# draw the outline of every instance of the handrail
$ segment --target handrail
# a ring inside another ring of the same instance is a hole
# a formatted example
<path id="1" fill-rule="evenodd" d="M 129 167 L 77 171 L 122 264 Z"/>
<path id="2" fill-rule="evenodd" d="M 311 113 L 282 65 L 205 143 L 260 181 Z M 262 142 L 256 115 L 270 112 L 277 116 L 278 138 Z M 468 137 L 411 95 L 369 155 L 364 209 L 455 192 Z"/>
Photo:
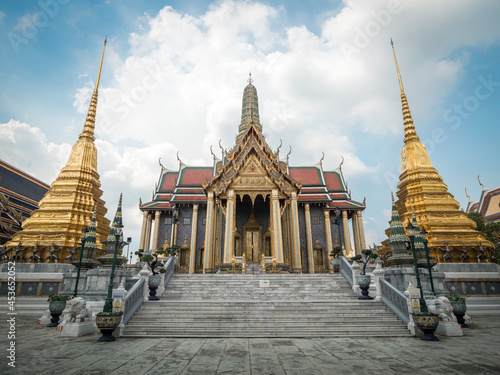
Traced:
<path id="1" fill-rule="evenodd" d="M 344 256 L 340 256 L 340 271 L 341 273 L 349 283 L 352 288 L 353 285 L 353 280 L 352 267 Z"/>
<path id="2" fill-rule="evenodd" d="M 143 292 L 145 280 L 146 279 L 142 278 L 138 280 L 128 292 L 125 299 L 125 304 L 124 313 L 122 321 L 125 326 L 134 314 L 139 308 L 144 300 Z"/>
<path id="3" fill-rule="evenodd" d="M 401 320 L 406 324 L 410 322 L 409 315 L 407 300 L 406 296 L 398 290 L 386 280 L 380 277 L 380 284 L 381 290 L 382 300 L 389 309 Z"/>
<path id="4" fill-rule="evenodd" d="M 165 271 L 164 276 L 164 282 L 163 286 L 166 287 L 167 284 L 174 272 L 175 268 L 175 258 L 174 256 L 170 256 L 167 262 L 164 267 Z"/>

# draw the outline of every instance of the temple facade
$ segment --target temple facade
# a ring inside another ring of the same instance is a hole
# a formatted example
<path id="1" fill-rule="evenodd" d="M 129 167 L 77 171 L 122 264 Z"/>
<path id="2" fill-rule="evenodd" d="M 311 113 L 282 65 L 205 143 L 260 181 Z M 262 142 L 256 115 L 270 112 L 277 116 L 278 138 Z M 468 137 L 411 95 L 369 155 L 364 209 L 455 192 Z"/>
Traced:
<path id="1" fill-rule="evenodd" d="M 466 213 L 460 210 L 460 205 L 448 191 L 448 187 L 432 164 L 426 149 L 417 134 L 404 90 L 395 52 L 393 46 L 393 51 L 400 88 L 404 128 L 404 143 L 401 153 L 401 172 L 397 189 L 395 206 L 404 227 L 415 218 L 420 228 L 425 228 L 428 234 L 428 246 L 432 257 L 438 262 L 475 262 L 484 254 L 488 254 L 481 259 L 488 261 L 491 257 L 490 249 L 494 247 L 486 238 L 484 234 L 476 229 L 476 223 L 468 218 Z M 384 246 L 383 251 L 384 255 L 391 251 L 389 247 L 389 238 L 383 242 Z M 386 230 L 387 237 L 391 238 L 390 228 Z"/>
<path id="2" fill-rule="evenodd" d="M 366 248 L 362 217 L 365 204 L 352 200 L 342 173 L 342 163 L 334 171 L 323 171 L 322 158 L 318 164 L 310 166 L 289 166 L 290 151 L 282 161 L 279 156 L 280 148 L 272 150 L 262 134 L 262 127 L 260 123 L 257 91 L 250 77 L 249 84 L 244 88 L 241 119 L 235 143 L 231 150 L 222 152 L 221 159 L 213 154 L 213 166 L 188 166 L 178 158 L 178 170 L 169 170 L 162 165 L 152 201 L 140 204 L 143 220 L 139 248 L 149 252 L 175 245 L 180 246 L 178 271 L 191 273 L 198 272 L 208 273 L 256 264 L 268 263 L 268 267 L 291 272 L 327 272 L 331 266 L 328 256 L 333 246 L 342 244 L 344 255 L 353 255 Z"/>

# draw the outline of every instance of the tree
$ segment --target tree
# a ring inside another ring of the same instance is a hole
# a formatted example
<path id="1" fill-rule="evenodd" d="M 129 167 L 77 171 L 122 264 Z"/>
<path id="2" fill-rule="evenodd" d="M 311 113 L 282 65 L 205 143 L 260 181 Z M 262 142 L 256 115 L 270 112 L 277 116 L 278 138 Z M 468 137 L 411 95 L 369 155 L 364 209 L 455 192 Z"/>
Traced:
<path id="1" fill-rule="evenodd" d="M 494 244 L 494 249 L 492 250 L 495 254 L 495 259 L 496 263 L 500 264 L 500 222 L 485 222 L 482 217 L 480 213 L 476 212 L 469 212 L 468 217 L 476 223 L 478 230 L 485 234 L 487 240 Z"/>

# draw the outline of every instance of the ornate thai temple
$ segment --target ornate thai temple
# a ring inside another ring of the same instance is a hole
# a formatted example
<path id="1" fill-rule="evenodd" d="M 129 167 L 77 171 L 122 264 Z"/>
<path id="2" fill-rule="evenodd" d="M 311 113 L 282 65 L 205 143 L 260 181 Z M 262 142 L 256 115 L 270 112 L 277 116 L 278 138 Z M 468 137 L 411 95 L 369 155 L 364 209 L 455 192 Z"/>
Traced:
<path id="1" fill-rule="evenodd" d="M 5 162 L 0 159 L 0 246 L 12 239 L 12 235 L 22 229 L 21 225 L 26 219 L 30 217 L 33 211 L 39 208 L 38 203 L 50 187 L 32 176 Z"/>
<path id="2" fill-rule="evenodd" d="M 9 260 L 14 256 L 17 261 L 27 262 L 36 259 L 46 259 L 54 248 L 58 248 L 57 262 L 64 262 L 66 258 L 74 253 L 74 248 L 80 246 L 83 228 L 89 225 L 96 206 L 96 247 L 102 248 L 102 242 L 106 240 L 110 227 L 110 222 L 105 216 L 107 210 L 101 197 L 102 193 L 97 166 L 97 152 L 94 135 L 98 90 L 103 61 L 106 42 L 105 40 L 95 87 L 93 92 L 86 119 L 83 129 L 72 149 L 65 167 L 60 172 L 39 204 L 39 209 L 35 210 L 31 216 L 22 223 L 22 230 L 14 234 L 11 240 L 5 246 L 10 249 Z"/>
<path id="3" fill-rule="evenodd" d="M 459 204 L 449 192 L 447 186 L 438 172 L 432 165 L 425 146 L 421 143 L 416 131 L 405 94 L 395 52 L 393 46 L 393 51 L 400 88 L 404 126 L 404 144 L 401 154 L 401 172 L 396 194 L 398 198 L 395 205 L 404 227 L 412 220 L 413 212 L 420 227 L 425 229 L 428 233 L 428 245 L 431 255 L 437 262 L 452 261 L 476 261 L 478 255 L 493 245 L 487 241 L 484 234 L 476 230 L 476 224 L 468 218 L 466 213 L 459 209 Z M 388 239 L 384 243 L 384 252 L 390 251 L 387 247 Z M 386 233 L 388 237 L 392 236 L 392 232 L 387 228 Z M 452 258 L 443 259 L 445 255 Z"/>
<path id="4" fill-rule="evenodd" d="M 241 121 L 234 146 L 228 151 L 223 150 L 220 159 L 213 152 L 213 166 L 188 166 L 179 159 L 179 168 L 173 171 L 162 166 L 152 201 L 139 206 L 144 215 L 139 247 L 147 252 L 176 245 L 180 246 L 179 268 L 181 272 L 214 272 L 220 269 L 228 269 L 238 262 L 248 265 L 268 262 L 280 270 L 294 272 L 327 272 L 330 266 L 328 256 L 335 241 L 341 241 L 346 255 L 353 255 L 366 247 L 363 228 L 362 215 L 365 205 L 352 200 L 342 173 L 342 163 L 334 171 L 324 171 L 321 158 L 318 164 L 310 166 L 289 166 L 290 151 L 282 161 L 279 156 L 281 144 L 275 151 L 268 145 L 262 133 L 262 127 L 260 123 L 257 91 L 250 76 L 249 84 L 244 88 Z"/>
<path id="5" fill-rule="evenodd" d="M 478 201 L 472 201 L 466 190 L 466 195 L 469 200 L 467 208 L 467 212 L 475 212 L 479 213 L 484 221 L 489 222 L 495 222 L 500 221 L 500 186 L 493 188 L 486 188 L 480 181 L 478 176 L 478 181 L 482 189 L 481 194 Z"/>

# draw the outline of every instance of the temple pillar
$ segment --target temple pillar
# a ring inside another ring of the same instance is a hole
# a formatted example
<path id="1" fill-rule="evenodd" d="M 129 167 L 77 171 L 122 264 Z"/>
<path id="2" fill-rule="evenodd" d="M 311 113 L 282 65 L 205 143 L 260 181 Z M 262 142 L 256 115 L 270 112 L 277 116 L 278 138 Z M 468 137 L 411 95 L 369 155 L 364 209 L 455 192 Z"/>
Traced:
<path id="1" fill-rule="evenodd" d="M 363 221 L 362 216 L 362 212 L 358 210 L 357 215 L 358 217 L 359 231 L 361 246 L 362 249 L 366 249 L 366 242 L 365 238 Z"/>
<path id="2" fill-rule="evenodd" d="M 273 228 L 272 239 L 275 250 L 275 254 L 277 263 L 283 263 L 283 241 L 281 221 L 281 216 L 278 192 L 278 190 L 273 188 L 272 193 L 272 197 L 271 201 L 273 218 L 272 222 Z"/>
<path id="3" fill-rule="evenodd" d="M 355 255 L 360 253 L 359 243 L 358 228 L 358 222 L 356 212 L 353 212 L 353 214 L 351 219 L 353 238 L 355 253 Z"/>
<path id="4" fill-rule="evenodd" d="M 300 247 L 299 224 L 298 211 L 297 196 L 297 192 L 292 192 L 291 197 L 291 222 L 292 230 L 291 232 L 293 237 L 292 242 L 292 249 L 294 260 L 294 271 L 301 272 L 301 262 Z"/>
<path id="5" fill-rule="evenodd" d="M 139 245 L 139 249 L 140 249 L 144 250 L 145 246 L 146 231 L 147 221 L 147 215 L 148 215 L 147 211 L 143 211 L 143 219 L 141 228 L 141 232 Z"/>
<path id="6" fill-rule="evenodd" d="M 205 259 L 203 273 L 211 269 L 211 262 L 213 255 L 212 253 L 213 249 L 213 229 L 215 220 L 214 205 L 214 192 L 207 192 L 207 203 L 206 222 L 205 245 Z"/>
<path id="7" fill-rule="evenodd" d="M 309 203 L 306 203 L 305 206 L 306 237 L 307 247 L 308 263 L 308 267 L 309 273 L 313 274 L 314 272 L 314 261 L 313 252 L 312 233 L 310 211 L 310 207 Z"/>
<path id="8" fill-rule="evenodd" d="M 153 236 L 152 247 L 152 251 L 156 251 L 158 248 L 158 243 L 157 245 L 158 239 L 159 227 L 161 211 L 155 211 L 154 227 Z"/>
<path id="9" fill-rule="evenodd" d="M 344 234 L 344 243 L 346 254 L 343 255 L 347 256 L 351 256 L 351 245 L 349 228 L 348 221 L 347 211 L 342 211 L 343 232 Z"/>
<path id="10" fill-rule="evenodd" d="M 234 213 L 236 202 L 234 190 L 230 189 L 227 194 L 226 211 L 225 219 L 226 217 L 225 225 L 224 252 L 223 256 L 224 258 L 223 263 L 231 263 L 232 258 L 234 255 L 234 232 L 233 228 L 234 224 Z"/>
<path id="11" fill-rule="evenodd" d="M 326 246 L 327 256 L 328 260 L 328 256 L 332 250 L 332 243 L 331 228 L 330 213 L 328 210 L 324 210 L 324 218 Z M 331 269 L 331 262 L 327 261 L 328 265 L 327 266 L 330 271 Z"/>
<path id="12" fill-rule="evenodd" d="M 152 224 L 152 214 L 148 212 L 147 217 L 146 231 L 145 240 L 145 248 L 144 246 L 145 253 L 150 253 L 151 234 Z"/>
<path id="13" fill-rule="evenodd" d="M 194 273 L 195 267 L 196 253 L 197 231 L 198 209 L 198 204 L 194 204 L 193 207 L 192 216 L 192 220 L 191 225 L 192 223 L 191 234 L 190 254 L 189 273 Z"/>

